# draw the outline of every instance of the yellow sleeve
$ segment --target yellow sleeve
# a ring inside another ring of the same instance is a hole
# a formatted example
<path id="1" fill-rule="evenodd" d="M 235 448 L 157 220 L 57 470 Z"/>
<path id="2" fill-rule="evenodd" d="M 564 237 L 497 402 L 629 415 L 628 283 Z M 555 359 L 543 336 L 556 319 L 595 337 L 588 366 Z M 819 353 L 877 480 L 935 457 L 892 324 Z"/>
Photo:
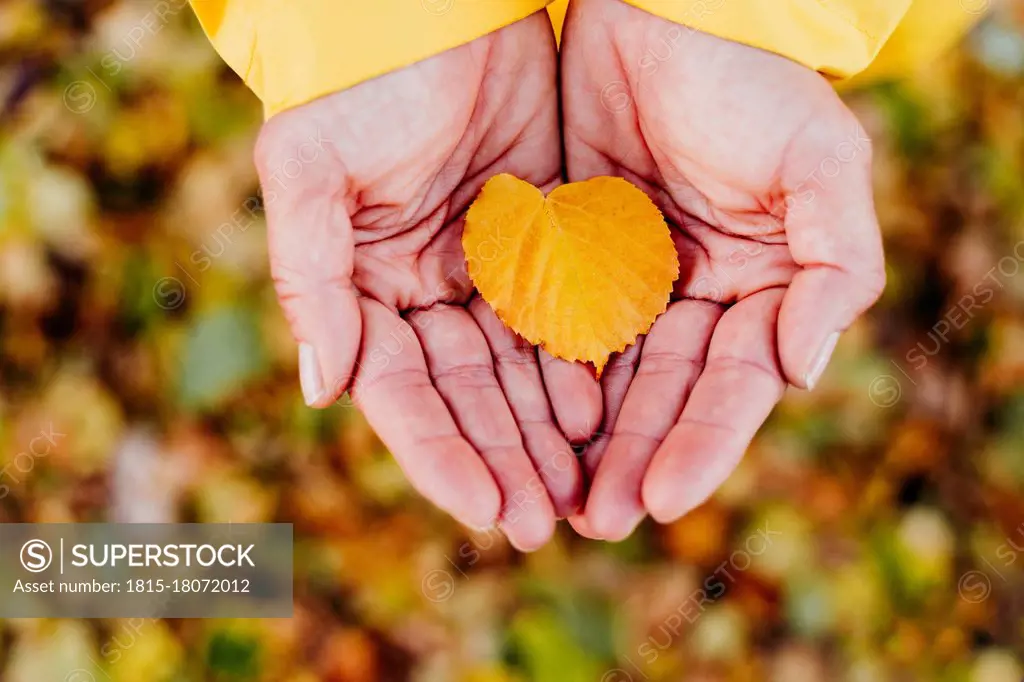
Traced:
<path id="1" fill-rule="evenodd" d="M 190 0 L 203 28 L 222 57 L 263 102 L 266 117 L 408 65 L 473 40 L 543 9 L 551 0 Z"/>
<path id="2" fill-rule="evenodd" d="M 951 44 L 977 19 L 991 0 L 625 0 L 635 6 L 678 23 L 721 37 L 780 54 L 838 80 L 851 78 L 874 65 L 869 75 L 901 75 L 934 58 Z"/>
<path id="3" fill-rule="evenodd" d="M 877 57 L 868 68 L 850 81 L 851 86 L 882 78 L 905 77 L 917 69 L 923 68 L 948 49 L 952 48 L 974 23 L 981 18 L 993 0 L 914 0 L 912 5 Z"/>

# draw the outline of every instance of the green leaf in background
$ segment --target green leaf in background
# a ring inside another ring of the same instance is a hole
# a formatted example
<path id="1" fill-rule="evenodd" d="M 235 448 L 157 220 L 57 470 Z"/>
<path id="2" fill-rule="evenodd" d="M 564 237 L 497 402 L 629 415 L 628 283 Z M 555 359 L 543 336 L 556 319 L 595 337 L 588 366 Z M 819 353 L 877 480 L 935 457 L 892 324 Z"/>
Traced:
<path id="1" fill-rule="evenodd" d="M 615 607 L 598 593 L 575 586 L 569 581 L 559 582 L 536 579 L 521 580 L 521 590 L 525 597 L 552 610 L 563 624 L 565 631 L 583 651 L 596 658 L 610 660 L 615 657 L 613 622 Z"/>
<path id="2" fill-rule="evenodd" d="M 872 92 L 879 109 L 886 117 L 892 139 L 906 159 L 916 162 L 920 162 L 930 157 L 934 151 L 934 141 L 936 137 L 928 110 L 910 89 L 899 83 L 885 82 L 872 87 Z"/>
<path id="3" fill-rule="evenodd" d="M 207 666 L 217 679 L 238 680 L 254 680 L 259 678 L 259 641 L 255 637 L 236 632 L 218 631 L 211 636 L 207 649 Z"/>
<path id="4" fill-rule="evenodd" d="M 198 318 L 189 330 L 184 343 L 178 387 L 178 401 L 184 407 L 190 409 L 205 409 L 215 406 L 265 370 L 267 363 L 259 329 L 253 315 L 243 308 L 231 307 L 214 311 Z"/>
<path id="5" fill-rule="evenodd" d="M 152 326 L 158 325 L 168 318 L 169 311 L 160 307 L 160 302 L 154 294 L 154 282 L 157 278 L 154 274 L 153 263 L 142 253 L 130 253 L 121 264 L 121 280 L 118 298 L 119 320 L 126 333 L 135 335 Z"/>
<path id="6" fill-rule="evenodd" d="M 559 606 L 568 628 L 585 650 L 602 658 L 611 659 L 614 655 L 614 648 L 612 622 L 614 615 L 614 605 L 594 594 L 581 592 L 575 595 L 575 599 L 563 599 Z"/>
<path id="7" fill-rule="evenodd" d="M 889 600 L 895 611 L 902 613 L 912 612 L 913 602 L 909 595 L 909 591 L 900 563 L 901 558 L 898 552 L 895 541 L 895 532 L 891 526 L 887 524 L 875 528 L 870 532 L 869 543 L 874 559 L 879 569 L 889 596 Z"/>
<path id="8" fill-rule="evenodd" d="M 597 660 L 588 656 L 571 635 L 567 626 L 561 622 L 553 611 L 546 609 L 527 609 L 519 612 L 511 624 L 509 636 L 514 660 L 526 671 L 526 678 L 535 682 L 593 682 L 601 679 L 605 671 Z"/>

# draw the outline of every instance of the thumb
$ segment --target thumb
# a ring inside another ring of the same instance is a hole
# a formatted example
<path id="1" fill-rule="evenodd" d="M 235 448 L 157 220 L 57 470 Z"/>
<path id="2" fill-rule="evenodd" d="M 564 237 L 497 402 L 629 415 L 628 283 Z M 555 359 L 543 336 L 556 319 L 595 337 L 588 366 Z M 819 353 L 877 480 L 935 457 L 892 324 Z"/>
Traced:
<path id="1" fill-rule="evenodd" d="M 279 300 L 298 345 L 300 381 L 305 403 L 315 407 L 327 407 L 347 390 L 352 377 L 362 333 L 361 315 L 352 281 L 354 250 L 352 224 L 340 191 L 345 185 L 344 170 L 317 130 L 310 135 L 298 133 L 302 126 L 283 125 L 290 112 L 284 112 L 266 124 L 257 145 L 256 162 L 260 177 L 267 220 L 271 271 Z"/>
<path id="2" fill-rule="evenodd" d="M 886 281 L 881 237 L 872 195 L 870 141 L 852 113 L 836 98 L 836 115 L 815 117 L 790 147 L 787 158 L 783 160 L 783 188 L 786 198 L 785 229 L 793 258 L 802 268 L 795 276 L 784 297 L 779 313 L 778 336 L 780 362 L 789 383 L 812 390 L 825 370 L 840 335 L 879 298 Z"/>

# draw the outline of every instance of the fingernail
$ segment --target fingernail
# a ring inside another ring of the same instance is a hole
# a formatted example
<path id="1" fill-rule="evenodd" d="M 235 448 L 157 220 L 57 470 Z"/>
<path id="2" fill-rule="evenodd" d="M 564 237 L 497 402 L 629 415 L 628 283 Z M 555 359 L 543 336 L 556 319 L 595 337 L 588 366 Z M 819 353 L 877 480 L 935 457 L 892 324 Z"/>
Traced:
<path id="1" fill-rule="evenodd" d="M 808 391 L 813 390 L 821 378 L 831 358 L 838 341 L 840 334 L 839 332 L 834 332 L 827 337 L 810 370 L 805 377 L 805 383 Z"/>
<path id="2" fill-rule="evenodd" d="M 299 359 L 300 383 L 305 402 L 309 406 L 313 406 L 321 397 L 324 391 L 323 379 L 316 350 L 312 345 L 303 342 L 299 344 Z"/>

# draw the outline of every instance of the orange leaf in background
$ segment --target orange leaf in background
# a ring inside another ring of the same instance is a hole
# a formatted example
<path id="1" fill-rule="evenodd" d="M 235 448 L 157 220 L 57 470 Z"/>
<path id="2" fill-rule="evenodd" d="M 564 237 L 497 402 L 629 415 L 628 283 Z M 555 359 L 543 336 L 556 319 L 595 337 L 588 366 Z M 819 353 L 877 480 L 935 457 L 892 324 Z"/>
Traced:
<path id="1" fill-rule="evenodd" d="M 647 332 L 658 315 L 665 311 L 680 267 L 667 224 L 658 209 L 643 191 L 621 178 L 601 177 L 557 187 L 545 198 L 539 189 L 513 176 L 504 174 L 489 179 L 468 211 L 463 238 L 471 278 L 484 299 L 490 304 L 502 321 L 532 344 L 539 345 L 554 356 L 573 361 L 592 361 L 600 374 L 612 352 L 621 352 L 641 334 Z"/>

